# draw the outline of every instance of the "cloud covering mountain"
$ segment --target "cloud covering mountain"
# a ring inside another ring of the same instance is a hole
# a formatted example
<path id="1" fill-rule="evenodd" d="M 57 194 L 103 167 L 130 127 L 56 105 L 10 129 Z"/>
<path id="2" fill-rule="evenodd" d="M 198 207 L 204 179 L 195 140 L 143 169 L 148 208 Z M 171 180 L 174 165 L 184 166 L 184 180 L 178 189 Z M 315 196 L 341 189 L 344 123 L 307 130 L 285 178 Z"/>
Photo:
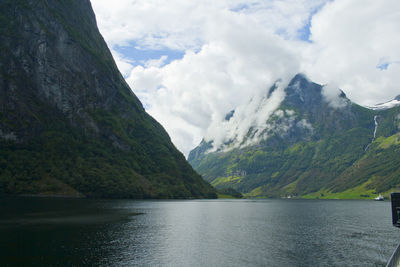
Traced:
<path id="1" fill-rule="evenodd" d="M 395 0 L 377 1 L 370 0 L 302 1 L 167 1 L 134 1 L 122 0 L 117 3 L 101 0 L 92 0 L 100 29 L 113 53 L 120 68 L 132 89 L 144 104 L 147 111 L 165 126 L 176 146 L 186 154 L 199 143 L 203 136 L 212 136 L 219 141 L 220 127 L 237 127 L 233 121 L 223 124 L 224 118 L 231 110 L 237 109 L 235 115 L 248 116 L 252 125 L 257 122 L 257 117 L 251 112 L 263 98 L 263 94 L 279 79 L 284 87 L 295 73 L 302 72 L 319 84 L 335 84 L 324 89 L 326 97 L 335 96 L 339 91 L 330 92 L 329 88 L 341 88 L 351 100 L 364 105 L 371 105 L 389 100 L 399 93 L 400 74 L 400 37 L 397 32 L 400 25 L 400 2 Z M 253 108 L 238 107 L 244 103 L 254 103 Z M 277 96 L 271 108 L 283 98 Z M 331 105 L 341 105 L 332 101 Z"/>
<path id="2" fill-rule="evenodd" d="M 200 145 L 190 152 L 188 160 L 196 170 L 209 182 L 217 188 L 233 188 L 249 197 L 283 197 L 290 196 L 320 198 L 373 198 L 379 193 L 386 194 L 398 190 L 400 183 L 399 177 L 400 143 L 400 106 L 384 109 L 374 110 L 359 106 L 348 99 L 339 89 L 333 90 L 334 86 L 322 86 L 311 81 L 300 74 L 295 76 L 284 90 L 285 96 L 280 105 L 271 111 L 268 95 L 253 112 L 264 114 L 265 118 L 256 123 L 251 122 L 247 132 L 243 135 L 240 131 L 242 127 L 236 127 L 236 132 L 227 131 L 224 142 L 220 143 L 214 139 L 204 138 Z M 246 117 L 238 120 L 237 124 L 249 124 Z M 227 116 L 230 121 L 235 118 L 236 112 Z M 326 90 L 333 93 L 325 94 Z"/>

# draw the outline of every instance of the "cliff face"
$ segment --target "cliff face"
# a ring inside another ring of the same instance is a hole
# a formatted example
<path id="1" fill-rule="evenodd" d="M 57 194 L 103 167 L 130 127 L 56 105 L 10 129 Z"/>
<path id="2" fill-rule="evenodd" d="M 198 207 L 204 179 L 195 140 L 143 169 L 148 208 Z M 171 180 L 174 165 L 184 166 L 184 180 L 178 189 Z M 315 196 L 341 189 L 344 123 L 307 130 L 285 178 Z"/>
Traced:
<path id="1" fill-rule="evenodd" d="M 88 115 L 89 109 L 97 109 L 114 110 L 120 112 L 132 112 L 132 108 L 137 112 L 143 112 L 140 101 L 133 95 L 117 70 L 110 54 L 102 38 L 97 29 L 95 18 L 90 5 L 90 1 L 7 1 L 1 5 L 2 22 L 1 39 L 2 52 L 0 65 L 2 78 L 1 91 L 2 95 L 1 105 L 7 116 L 21 112 L 20 107 L 28 102 L 40 101 L 49 105 L 65 115 L 71 122 L 91 128 L 97 129 Z M 20 139 L 30 138 L 30 133 L 25 131 L 28 135 L 19 135 Z M 25 108 L 35 109 L 30 105 Z M 129 109 L 130 102 L 134 105 Z"/>
<path id="2" fill-rule="evenodd" d="M 0 193 L 51 194 L 80 194 L 99 197 L 215 197 L 214 191 L 186 162 L 182 154 L 174 147 L 163 127 L 147 114 L 120 74 L 106 45 L 97 28 L 96 21 L 89 0 L 5 0 L 0 3 L 0 90 Z"/>

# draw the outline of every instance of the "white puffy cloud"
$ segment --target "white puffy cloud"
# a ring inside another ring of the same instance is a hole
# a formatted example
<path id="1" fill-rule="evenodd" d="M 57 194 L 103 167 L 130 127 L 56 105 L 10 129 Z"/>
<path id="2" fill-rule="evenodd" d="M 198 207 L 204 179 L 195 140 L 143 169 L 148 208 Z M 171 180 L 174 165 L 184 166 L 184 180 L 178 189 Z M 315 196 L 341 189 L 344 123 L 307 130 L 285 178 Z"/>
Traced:
<path id="1" fill-rule="evenodd" d="M 199 52 L 187 52 L 183 58 L 159 68 L 153 67 L 145 68 L 139 65 L 133 69 L 127 81 L 142 100 L 146 103 L 150 103 L 147 111 L 161 122 L 171 135 L 174 143 L 186 153 L 200 142 L 202 136 L 214 140 L 215 144 L 219 145 L 231 139 L 236 139 L 240 144 L 251 126 L 259 126 L 267 119 L 269 114 L 277 107 L 282 99 L 282 87 L 271 97 L 267 105 L 260 105 L 264 110 L 256 111 L 261 101 L 278 77 L 287 83 L 290 78 L 299 71 L 298 59 L 287 47 L 285 40 L 281 37 L 263 31 L 256 25 L 245 27 L 239 18 L 223 25 L 215 31 L 213 40 L 203 46 Z M 229 122 L 224 122 L 225 115 L 234 108 L 237 112 Z M 191 140 L 186 137 L 192 136 Z"/>
<path id="2" fill-rule="evenodd" d="M 396 0 L 318 0 L 271 0 L 267 1 L 247 0 L 200 0 L 196 1 L 172 0 L 167 2 L 160 0 L 121 0 L 112 2 L 105 0 L 91 0 L 97 17 L 99 28 L 113 53 L 119 68 L 135 93 L 142 101 L 147 111 L 165 127 L 177 147 L 186 154 L 198 144 L 203 137 L 222 143 L 235 138 L 240 142 L 251 126 L 260 127 L 284 97 L 282 87 L 263 106 L 266 110 L 256 112 L 270 86 L 280 78 L 283 87 L 296 72 L 305 72 L 311 80 L 322 84 L 335 84 L 343 90 L 349 98 L 360 104 L 369 105 L 389 100 L 400 93 L 400 49 L 400 36 L 398 32 L 400 25 L 400 2 Z M 163 52 L 144 60 L 138 60 L 123 53 L 118 49 L 125 46 L 144 51 L 158 50 Z M 325 86 L 324 95 L 334 106 L 338 90 Z M 230 122 L 224 122 L 225 114 L 234 109 L 235 113 Z M 168 51 L 181 51 L 183 57 L 173 59 Z"/>
<path id="3" fill-rule="evenodd" d="M 133 42 L 140 48 L 165 48 L 182 50 L 191 49 L 197 49 L 209 41 L 209 31 L 219 27 L 215 22 L 224 17 L 226 13 L 236 14 L 254 21 L 266 30 L 273 32 L 280 32 L 290 38 L 298 34 L 298 30 L 308 22 L 310 14 L 322 6 L 328 0 L 288 0 L 284 1 L 276 0 L 265 1 L 261 0 L 199 0 L 195 1 L 179 0 L 120 0 L 116 1 L 102 0 L 91 0 L 97 19 L 99 27 L 109 46 L 122 45 L 128 45 Z"/>
<path id="4" fill-rule="evenodd" d="M 358 103 L 365 105 L 371 105 L 389 100 L 400 93 L 400 64 L 396 63 L 400 61 L 400 36 L 398 32 L 400 25 L 400 2 L 396 0 L 377 1 L 373 0 L 338 0 L 329 3 L 319 12 L 313 16 L 310 38 L 313 42 L 304 54 L 303 68 L 312 80 L 322 83 L 335 83 L 346 93 L 349 98 Z M 387 63 L 387 69 L 383 69 Z"/>

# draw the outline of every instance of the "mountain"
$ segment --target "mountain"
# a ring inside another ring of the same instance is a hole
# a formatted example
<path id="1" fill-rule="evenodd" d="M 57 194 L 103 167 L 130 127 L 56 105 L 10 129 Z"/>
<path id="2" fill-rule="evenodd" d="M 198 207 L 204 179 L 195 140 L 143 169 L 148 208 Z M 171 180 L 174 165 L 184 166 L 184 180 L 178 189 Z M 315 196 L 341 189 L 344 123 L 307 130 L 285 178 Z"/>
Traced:
<path id="1" fill-rule="evenodd" d="M 400 95 L 399 95 L 392 100 L 387 102 L 377 104 L 374 106 L 368 108 L 376 110 L 386 109 L 398 106 L 400 106 Z"/>
<path id="2" fill-rule="evenodd" d="M 235 135 L 230 132 L 229 137 L 222 143 L 212 139 L 204 139 L 189 155 L 188 160 L 192 165 L 205 179 L 218 188 L 233 188 L 248 196 L 285 197 L 289 196 L 321 198 L 370 198 L 379 193 L 385 193 L 395 188 L 400 188 L 400 106 L 390 108 L 375 110 L 360 106 L 350 101 L 341 90 L 315 84 L 302 74 L 297 74 L 286 87 L 280 90 L 283 97 L 275 109 L 258 124 L 254 124 L 246 130 L 243 138 L 239 138 L 238 127 L 251 118 L 246 117 L 238 122 L 234 129 Z M 273 98 L 274 90 L 279 87 L 275 85 L 270 88 L 255 110 L 262 114 L 266 110 L 265 106 L 274 104 L 269 99 Z M 231 116 L 227 116 L 221 125 L 228 125 L 236 116 L 235 111 Z"/>
<path id="3" fill-rule="evenodd" d="M 119 72 L 108 48 L 97 28 L 95 17 L 89 0 L 70 0 L 66 1 L 52 0 L 2 0 L 0 6 L 0 193 L 129 198 L 193 198 L 216 197 L 215 190 L 197 174 L 187 162 L 182 154 L 175 148 L 163 127 L 146 113 L 139 100 L 132 92 Z"/>

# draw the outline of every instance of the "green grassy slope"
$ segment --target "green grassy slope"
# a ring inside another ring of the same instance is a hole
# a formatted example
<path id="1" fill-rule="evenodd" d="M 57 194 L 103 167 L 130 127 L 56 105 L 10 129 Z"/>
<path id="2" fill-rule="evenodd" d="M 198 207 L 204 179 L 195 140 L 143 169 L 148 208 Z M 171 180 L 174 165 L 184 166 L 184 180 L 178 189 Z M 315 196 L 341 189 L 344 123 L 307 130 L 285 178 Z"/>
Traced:
<path id="1" fill-rule="evenodd" d="M 212 144 L 204 142 L 197 148 L 193 152 L 189 158 L 190 164 L 208 181 L 217 188 L 231 187 L 250 197 L 284 197 L 289 196 L 313 198 L 371 198 L 380 193 L 386 193 L 400 186 L 400 107 L 378 111 L 370 110 L 352 103 L 342 109 L 332 109 L 323 102 L 316 86 L 304 80 L 303 93 L 304 102 L 295 94 L 288 89 L 286 98 L 279 109 L 293 109 L 296 115 L 295 120 L 307 119 L 313 125 L 313 133 L 307 135 L 292 126 L 292 131 L 284 136 L 277 134 L 270 136 L 256 145 L 227 151 L 205 152 Z M 377 116 L 378 125 L 376 139 L 372 142 L 375 125 L 373 116 Z M 274 120 L 273 115 L 268 121 Z"/>

